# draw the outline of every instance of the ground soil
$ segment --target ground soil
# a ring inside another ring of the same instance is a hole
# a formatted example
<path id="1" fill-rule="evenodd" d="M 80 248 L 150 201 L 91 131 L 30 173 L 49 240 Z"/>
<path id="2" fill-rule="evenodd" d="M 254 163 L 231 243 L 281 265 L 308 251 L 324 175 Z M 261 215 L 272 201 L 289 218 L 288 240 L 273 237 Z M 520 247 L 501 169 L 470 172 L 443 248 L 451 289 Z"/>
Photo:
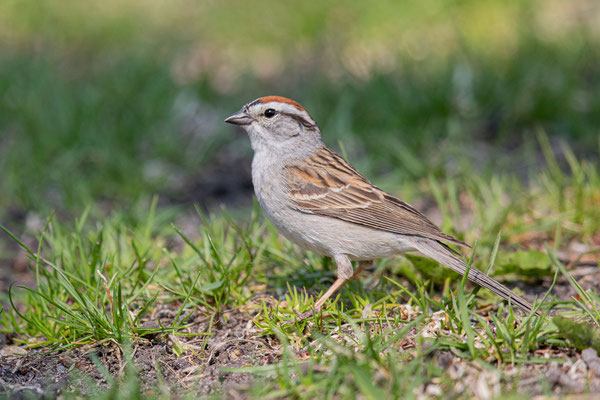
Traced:
<path id="1" fill-rule="evenodd" d="M 131 357 L 139 375 L 142 395 L 159 391 L 175 395 L 190 391 L 199 395 L 217 394 L 229 398 L 245 398 L 247 389 L 261 379 L 247 373 L 233 372 L 227 369 L 280 362 L 281 346 L 275 337 L 264 335 L 253 321 L 258 308 L 250 302 L 245 310 L 234 309 L 221 312 L 211 326 L 212 336 L 192 337 L 163 335 L 147 336 L 132 344 Z M 110 375 L 109 380 L 126 372 L 125 356 L 116 344 L 109 342 L 58 352 L 49 352 L 45 348 L 23 351 L 16 346 L 11 335 L 0 335 L 0 391 L 14 398 L 53 397 L 65 391 L 94 392 L 110 386 L 107 377 L 101 370 L 105 369 Z M 451 389 L 457 393 L 467 392 L 480 398 L 489 398 L 498 388 L 501 380 L 520 393 L 534 396 L 550 389 L 555 394 L 576 393 L 600 393 L 600 359 L 589 352 L 583 354 L 567 347 L 537 350 L 535 357 L 550 357 L 561 362 L 508 365 L 502 366 L 503 376 L 484 371 L 478 363 L 464 361 L 448 352 L 439 352 L 434 355 L 438 363 L 457 384 Z M 13 257 L 9 260 L 0 261 L 0 291 L 6 293 L 11 282 L 34 286 L 26 255 L 10 244 Z M 584 289 L 597 289 L 600 285 L 600 270 L 595 259 L 572 266 L 571 273 Z M 514 283 L 530 301 L 544 294 L 552 280 L 550 276 L 535 281 Z M 143 322 L 149 326 L 156 326 L 158 318 L 166 326 L 175 316 L 179 305 L 163 304 Z M 210 318 L 199 309 L 188 321 L 194 333 L 208 332 Z M 552 293 L 559 298 L 567 300 L 577 293 L 562 275 Z M 433 381 L 421 389 L 421 394 L 426 397 L 436 396 L 442 389 Z M 565 253 L 562 258 L 565 263 L 574 258 Z M 298 354 L 303 354 L 303 349 L 297 349 Z M 415 339 L 406 337 L 408 343 Z M 198 190 L 207 191 L 206 186 Z"/>
<path id="2" fill-rule="evenodd" d="M 252 374 L 229 372 L 225 368 L 238 368 L 246 366 L 270 364 L 279 361 L 280 345 L 271 337 L 262 336 L 252 321 L 251 313 L 235 310 L 224 311 L 212 326 L 213 336 L 196 339 L 166 335 L 158 335 L 137 340 L 131 348 L 131 357 L 136 367 L 143 395 L 159 391 L 175 394 L 192 391 L 200 396 L 216 392 L 241 392 L 253 382 Z M 25 398 L 32 394 L 36 397 L 53 396 L 65 391 L 93 392 L 110 386 L 101 370 L 105 369 L 111 376 L 116 377 L 126 372 L 126 355 L 113 342 L 106 342 L 99 345 L 82 347 L 56 353 L 49 353 L 44 349 L 29 350 L 25 355 L 8 353 L 0 360 L 0 381 L 5 391 L 15 398 Z M 204 332 L 208 330 L 209 319 L 199 312 L 187 321 L 196 332 Z M 174 316 L 178 310 L 173 306 L 162 308 L 155 313 L 162 323 L 170 323 L 169 318 Z M 10 338 L 3 336 L 3 349 L 10 348 Z M 149 326 L 157 322 L 148 320 L 143 323 Z"/>
<path id="3" fill-rule="evenodd" d="M 278 363 L 282 349 L 276 338 L 263 334 L 253 321 L 257 308 L 250 302 L 246 310 L 233 309 L 222 312 L 212 324 L 213 335 L 195 338 L 167 335 L 148 336 L 133 343 L 131 355 L 140 378 L 142 395 L 161 391 L 173 395 L 190 391 L 199 395 L 218 394 L 230 398 L 244 398 L 249 387 L 258 379 L 247 373 L 229 371 L 230 368 Z M 100 370 L 105 368 L 112 377 L 122 375 L 126 367 L 125 356 L 116 344 L 109 342 L 50 354 L 44 349 L 29 350 L 24 354 L 15 354 L 11 336 L 3 335 L 0 339 L 0 383 L 4 392 L 15 398 L 55 396 L 64 391 L 94 392 L 108 387 L 107 377 Z M 600 393 L 600 359 L 590 350 L 583 354 L 567 347 L 537 350 L 533 356 L 560 359 L 560 362 L 527 364 L 515 366 L 508 364 L 503 367 L 503 376 L 484 371 L 477 363 L 467 362 L 448 352 L 438 352 L 435 356 L 439 365 L 447 371 L 456 383 L 454 390 L 458 393 L 466 390 L 475 396 L 485 398 L 487 392 L 493 393 L 502 380 L 522 394 L 537 395 L 550 388 L 556 394 L 593 392 Z M 573 269 L 573 274 L 585 288 L 597 288 L 600 283 L 600 269 L 583 265 Z M 143 322 L 147 326 L 156 326 L 158 319 L 164 324 L 172 321 L 177 311 L 176 305 L 163 305 Z M 210 318 L 198 310 L 189 320 L 191 330 L 199 333 L 208 331 Z M 565 300 L 576 293 L 565 278 L 560 278 L 554 293 Z M 538 287 L 549 287 L 550 281 L 543 281 L 539 285 L 521 287 L 531 300 L 539 292 Z M 423 396 L 435 395 L 440 389 L 434 381 L 422 389 Z M 406 337 L 407 344 L 414 338 Z"/>

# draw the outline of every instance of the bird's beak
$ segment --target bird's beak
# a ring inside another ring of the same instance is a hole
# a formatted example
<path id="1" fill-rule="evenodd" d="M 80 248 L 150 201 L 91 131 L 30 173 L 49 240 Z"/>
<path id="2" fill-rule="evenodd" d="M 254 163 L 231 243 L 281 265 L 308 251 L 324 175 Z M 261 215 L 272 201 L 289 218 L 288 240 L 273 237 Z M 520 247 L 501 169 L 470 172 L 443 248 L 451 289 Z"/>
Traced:
<path id="1" fill-rule="evenodd" d="M 253 122 L 253 119 L 246 113 L 242 110 L 239 110 L 228 117 L 224 120 L 225 122 L 233 124 L 242 126 L 244 125 L 248 125 Z"/>

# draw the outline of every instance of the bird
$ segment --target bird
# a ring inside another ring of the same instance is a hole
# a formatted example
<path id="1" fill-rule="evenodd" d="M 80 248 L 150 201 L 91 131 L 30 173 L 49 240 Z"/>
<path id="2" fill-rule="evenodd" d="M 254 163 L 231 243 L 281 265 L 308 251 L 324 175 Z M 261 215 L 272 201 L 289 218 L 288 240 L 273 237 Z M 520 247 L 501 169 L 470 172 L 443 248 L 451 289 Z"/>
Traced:
<path id="1" fill-rule="evenodd" d="M 465 242 L 445 233 L 414 207 L 378 188 L 341 157 L 324 144 L 319 127 L 304 107 L 294 100 L 279 96 L 265 96 L 245 104 L 241 109 L 226 118 L 225 122 L 242 127 L 248 135 L 254 153 L 252 161 L 252 180 L 257 200 L 267 217 L 279 232 L 289 240 L 302 248 L 333 259 L 337 267 L 337 278 L 310 310 L 300 315 L 299 320 L 308 318 L 320 311 L 327 300 L 350 279 L 356 276 L 363 267 L 374 260 L 414 251 L 432 259 L 464 276 L 468 269 L 467 278 L 474 283 L 488 289 L 529 314 L 533 308 L 529 302 L 499 282 L 473 267 L 469 267 L 448 244 L 469 247 Z M 355 271 L 352 265 L 352 261 L 359 262 Z"/>

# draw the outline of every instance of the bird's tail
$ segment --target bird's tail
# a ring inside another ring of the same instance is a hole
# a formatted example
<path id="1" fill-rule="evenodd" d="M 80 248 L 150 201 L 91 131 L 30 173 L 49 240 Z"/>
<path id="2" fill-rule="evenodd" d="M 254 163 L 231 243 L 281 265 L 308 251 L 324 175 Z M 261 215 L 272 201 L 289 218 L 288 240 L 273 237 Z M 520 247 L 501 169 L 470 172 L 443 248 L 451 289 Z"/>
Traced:
<path id="1" fill-rule="evenodd" d="M 429 239 L 422 239 L 417 240 L 415 244 L 416 249 L 424 255 L 431 258 L 448 267 L 458 273 L 464 276 L 467 268 L 467 264 L 452 253 L 448 247 L 442 243 Z M 529 314 L 533 307 L 529 302 L 489 276 L 473 267 L 469 269 L 468 279 L 476 284 L 488 289 L 517 306 Z"/>

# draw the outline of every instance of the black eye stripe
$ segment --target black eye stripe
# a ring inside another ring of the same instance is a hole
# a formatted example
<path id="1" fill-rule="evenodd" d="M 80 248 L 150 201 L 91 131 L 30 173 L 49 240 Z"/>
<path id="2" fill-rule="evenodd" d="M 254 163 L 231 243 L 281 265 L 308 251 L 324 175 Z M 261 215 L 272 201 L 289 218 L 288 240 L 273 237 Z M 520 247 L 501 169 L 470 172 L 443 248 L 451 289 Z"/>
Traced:
<path id="1" fill-rule="evenodd" d="M 269 109 L 264 110 L 262 114 L 265 118 L 270 119 L 279 114 L 285 116 L 292 118 L 294 120 L 300 125 L 310 130 L 314 130 L 316 128 L 316 124 L 313 122 L 296 113 L 287 112 L 283 111 L 278 111 L 272 108 L 267 108 Z"/>
<path id="2" fill-rule="evenodd" d="M 294 114 L 285 114 L 292 118 L 301 125 L 311 130 L 315 128 L 315 125 L 304 118 L 302 116 Z"/>

